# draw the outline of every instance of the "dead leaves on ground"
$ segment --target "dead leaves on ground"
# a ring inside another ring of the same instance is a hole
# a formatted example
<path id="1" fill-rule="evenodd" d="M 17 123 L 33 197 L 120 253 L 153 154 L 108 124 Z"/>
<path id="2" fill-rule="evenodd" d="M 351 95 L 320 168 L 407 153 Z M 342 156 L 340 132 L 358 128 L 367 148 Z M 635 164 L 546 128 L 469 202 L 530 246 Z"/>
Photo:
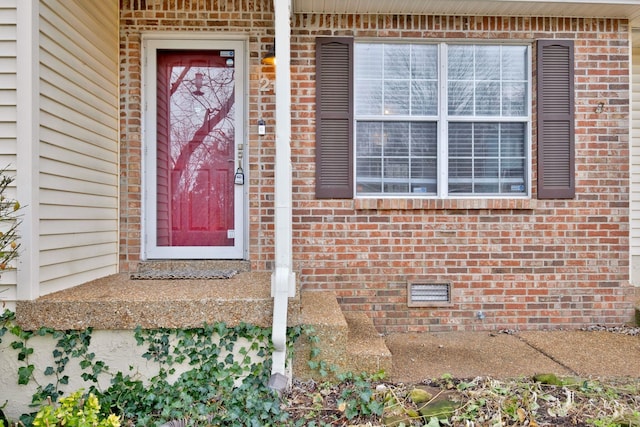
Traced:
<path id="1" fill-rule="evenodd" d="M 640 426 L 640 379 L 629 378 L 616 380 L 600 381 L 594 379 L 562 378 L 559 383 L 550 384 L 528 378 L 501 381 L 485 377 L 463 380 L 445 376 L 437 380 L 428 380 L 416 385 L 385 383 L 371 383 L 371 398 L 385 405 L 383 415 L 369 415 L 347 416 L 349 403 L 340 398 L 348 384 L 338 384 L 310 382 L 297 382 L 284 397 L 284 404 L 294 424 L 300 426 L 426 426 L 430 427 L 449 426 L 477 427 L 484 426 L 527 426 L 532 427 L 555 426 Z"/>

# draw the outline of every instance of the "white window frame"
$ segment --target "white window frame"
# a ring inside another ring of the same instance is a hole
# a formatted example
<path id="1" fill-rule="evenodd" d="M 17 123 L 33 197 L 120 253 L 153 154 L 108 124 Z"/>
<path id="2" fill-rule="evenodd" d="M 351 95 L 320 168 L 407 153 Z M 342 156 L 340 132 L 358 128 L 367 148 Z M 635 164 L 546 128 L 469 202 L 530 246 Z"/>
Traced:
<path id="1" fill-rule="evenodd" d="M 532 69 L 532 52 L 531 43 L 526 42 L 500 43 L 471 40 L 462 40 L 458 41 L 442 41 L 431 43 L 438 45 L 438 104 L 436 117 L 427 119 L 417 119 L 411 116 L 394 116 L 389 122 L 415 121 L 422 122 L 435 120 L 437 124 L 437 194 L 409 193 L 359 193 L 357 189 L 358 176 L 357 163 L 357 121 L 384 121 L 381 116 L 359 115 L 354 112 L 354 143 L 353 176 L 354 198 L 391 198 L 450 199 L 530 199 L 532 190 L 532 128 L 533 124 L 532 113 L 533 96 L 532 91 L 533 74 Z M 494 46 L 498 45 L 526 47 L 527 61 L 526 116 L 511 117 L 507 116 L 450 116 L 448 112 L 448 83 L 447 60 L 448 49 L 449 45 L 481 45 Z M 448 126 L 450 122 L 470 122 L 485 123 L 496 122 L 501 123 L 508 122 L 525 123 L 525 189 L 524 193 L 504 194 L 493 193 L 487 194 L 480 193 L 470 194 L 448 193 L 448 164 L 449 160 L 448 139 Z M 395 42 L 384 42 L 367 40 L 354 43 L 371 44 L 392 44 Z M 394 43 L 407 44 L 420 44 L 425 42 L 404 40 Z M 355 102 L 356 83 L 354 79 L 354 104 Z M 355 60 L 353 65 L 357 70 L 358 64 Z"/>

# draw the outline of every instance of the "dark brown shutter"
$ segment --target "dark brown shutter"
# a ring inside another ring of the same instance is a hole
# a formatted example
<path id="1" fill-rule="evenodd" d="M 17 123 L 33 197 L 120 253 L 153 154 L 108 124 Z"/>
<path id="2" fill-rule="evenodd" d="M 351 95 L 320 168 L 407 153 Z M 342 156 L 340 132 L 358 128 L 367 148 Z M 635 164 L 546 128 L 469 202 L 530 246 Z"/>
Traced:
<path id="1" fill-rule="evenodd" d="M 316 198 L 353 198 L 353 79 L 353 38 L 318 38 L 316 42 Z"/>
<path id="2" fill-rule="evenodd" d="M 574 120 L 574 53 L 573 40 L 540 40 L 537 44 L 537 76 L 538 164 L 538 199 L 569 199 L 575 197 L 575 162 L 574 147 L 575 143 Z"/>

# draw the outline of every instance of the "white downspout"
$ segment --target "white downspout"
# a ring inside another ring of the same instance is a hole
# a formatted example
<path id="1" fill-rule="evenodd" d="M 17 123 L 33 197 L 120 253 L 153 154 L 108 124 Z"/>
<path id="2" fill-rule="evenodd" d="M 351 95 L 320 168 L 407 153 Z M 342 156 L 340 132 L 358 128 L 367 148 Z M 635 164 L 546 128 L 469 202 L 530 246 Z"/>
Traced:
<path id="1" fill-rule="evenodd" d="M 292 177 L 291 154 L 291 81 L 290 58 L 290 15 L 291 7 L 290 0 L 274 0 L 275 24 L 275 41 L 277 61 L 275 79 L 276 111 L 275 133 L 276 141 L 274 201 L 275 199 L 275 270 L 272 276 L 271 294 L 274 299 L 272 334 L 272 341 L 274 346 L 272 372 L 272 376 L 278 374 L 286 377 L 285 369 L 287 353 L 286 348 L 286 338 L 288 303 L 288 298 L 295 296 L 295 275 L 292 269 Z M 285 388 L 281 386 L 274 388 Z"/>

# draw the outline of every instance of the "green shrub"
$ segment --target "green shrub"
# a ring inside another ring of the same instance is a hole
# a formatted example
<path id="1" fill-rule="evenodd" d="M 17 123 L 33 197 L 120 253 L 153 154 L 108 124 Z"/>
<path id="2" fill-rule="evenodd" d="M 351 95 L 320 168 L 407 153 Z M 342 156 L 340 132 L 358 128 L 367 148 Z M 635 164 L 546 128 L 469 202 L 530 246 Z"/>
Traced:
<path id="1" fill-rule="evenodd" d="M 79 390 L 66 397 L 60 399 L 59 405 L 56 408 L 53 403 L 43 406 L 37 413 L 33 422 L 33 427 L 55 427 L 59 426 L 72 427 L 120 427 L 120 417 L 112 414 L 105 417 L 100 414 L 100 404 L 97 397 L 91 393 L 84 397 L 83 391 Z"/>
<path id="2" fill-rule="evenodd" d="M 3 228 L 0 228 L 0 273 L 10 267 L 11 263 L 18 255 L 19 247 L 17 229 L 19 222 L 17 218 L 17 212 L 20 208 L 20 204 L 16 201 L 9 198 L 6 195 L 7 188 L 13 183 L 14 178 L 7 174 L 7 169 L 5 168 L 0 171 L 0 226 Z"/>

